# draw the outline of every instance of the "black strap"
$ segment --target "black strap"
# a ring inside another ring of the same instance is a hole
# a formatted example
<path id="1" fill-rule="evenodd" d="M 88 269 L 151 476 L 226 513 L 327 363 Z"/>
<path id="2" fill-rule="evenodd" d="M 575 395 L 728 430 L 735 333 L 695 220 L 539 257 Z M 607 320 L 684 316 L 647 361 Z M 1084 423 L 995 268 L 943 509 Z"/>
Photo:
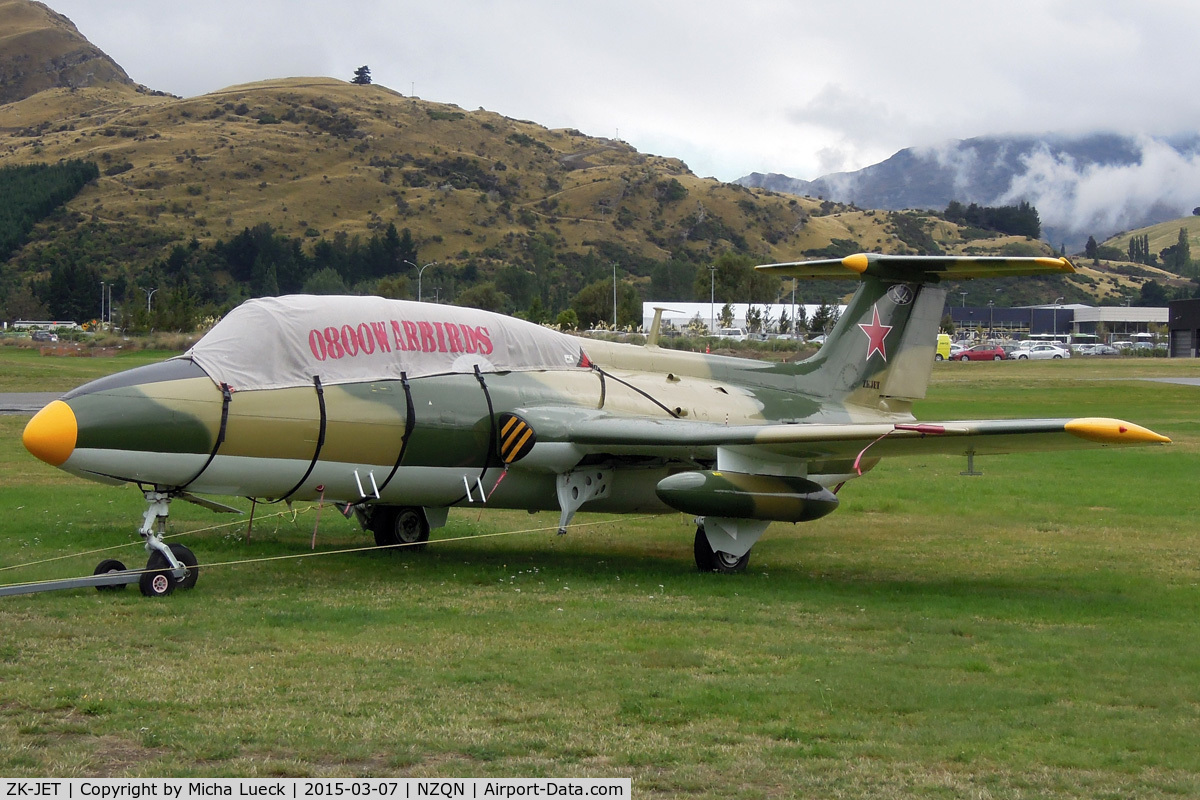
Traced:
<path id="1" fill-rule="evenodd" d="M 196 474 L 177 488 L 181 490 L 185 489 L 197 480 L 206 470 L 213 461 L 225 439 L 232 395 L 232 391 L 226 383 L 221 383 L 220 387 L 223 397 L 220 424 L 215 443 L 206 461 Z"/>
<path id="2" fill-rule="evenodd" d="M 497 458 L 497 422 L 495 416 L 493 403 L 485 380 L 477 363 L 474 367 L 474 374 L 484 393 L 488 409 L 488 416 L 491 428 L 487 453 L 477 482 L 481 485 L 482 479 L 495 460 L 495 467 L 500 465 Z M 470 490 L 447 505 L 457 505 L 470 497 Z"/>
<path id="3" fill-rule="evenodd" d="M 485 380 L 481 372 L 478 363 L 474 367 L 475 375 L 483 390 L 487 404 L 491 428 L 488 449 L 480 476 L 480 480 L 490 466 L 498 466 L 502 463 L 497 456 L 497 445 L 498 441 L 497 426 L 493 403 Z"/>
<path id="4" fill-rule="evenodd" d="M 396 459 L 393 468 L 378 490 L 379 494 L 386 488 L 397 472 L 402 462 L 415 426 L 415 408 L 406 372 L 401 372 L 401 382 L 404 390 L 406 402 L 406 418 L 403 439 Z"/>
<path id="5" fill-rule="evenodd" d="M 318 400 L 320 415 L 320 422 L 318 440 L 315 450 L 309 465 L 303 476 L 288 492 L 281 496 L 278 500 L 286 500 L 301 488 L 312 472 L 318 460 L 325 441 L 327 421 L 326 407 L 323 392 L 323 388 L 319 376 L 314 376 L 313 379 Z"/>

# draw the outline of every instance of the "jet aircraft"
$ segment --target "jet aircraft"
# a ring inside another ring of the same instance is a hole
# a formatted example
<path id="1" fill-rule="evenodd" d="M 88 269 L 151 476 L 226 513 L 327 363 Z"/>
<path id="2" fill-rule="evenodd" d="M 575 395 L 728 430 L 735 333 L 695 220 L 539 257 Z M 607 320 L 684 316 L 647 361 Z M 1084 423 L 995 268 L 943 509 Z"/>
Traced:
<path id="1" fill-rule="evenodd" d="M 744 571 L 752 548 L 771 522 L 810 522 L 835 510 L 841 485 L 864 474 L 885 457 L 935 453 L 979 455 L 1020 451 L 1167 443 L 1167 438 L 1130 422 L 1104 418 L 916 421 L 911 406 L 926 394 L 945 297 L 944 280 L 1072 272 L 1067 259 L 860 256 L 759 266 L 766 274 L 818 279 L 853 277 L 861 282 L 831 335 L 815 355 L 799 363 L 775 363 L 657 348 L 588 340 L 487 311 L 373 297 L 288 296 L 253 299 L 236 308 L 182 356 L 89 382 L 46 406 L 27 424 L 22 441 L 33 455 L 76 476 L 113 484 L 137 484 L 148 502 L 141 533 L 150 556 L 141 591 L 158 596 L 195 581 L 196 558 L 186 547 L 161 541 L 170 501 L 179 497 L 219 508 L 206 494 L 289 501 L 323 499 L 347 505 L 380 545 L 421 546 L 455 506 L 558 510 L 561 533 L 579 510 L 621 513 L 685 512 L 698 518 L 693 553 L 700 570 Z"/>

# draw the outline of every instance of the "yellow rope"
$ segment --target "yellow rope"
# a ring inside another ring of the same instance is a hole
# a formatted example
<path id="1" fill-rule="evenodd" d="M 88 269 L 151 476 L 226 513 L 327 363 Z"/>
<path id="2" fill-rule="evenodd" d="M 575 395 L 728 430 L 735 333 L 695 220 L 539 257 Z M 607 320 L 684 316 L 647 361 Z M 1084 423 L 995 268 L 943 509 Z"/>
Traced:
<path id="1" fill-rule="evenodd" d="M 402 543 L 316 551 L 197 565 L 198 570 L 293 559 L 318 557 L 323 556 L 435 544 L 559 530 L 558 525 L 533 528 L 435 539 L 424 542 Z M 129 546 L 129 543 L 116 546 L 1 568 L 0 570 L 14 569 L 23 566 L 31 566 L 69 558 L 75 558 Z M 650 519 L 661 515 L 643 515 L 636 517 L 621 516 L 613 519 L 569 524 L 568 529 Z M 242 524 L 238 521 L 165 536 L 169 538 L 209 531 Z M 22 585 L 33 586 L 57 582 L 62 578 L 7 584 L 0 584 L 0 588 Z M 267 518 L 293 513 L 290 509 L 267 516 Z M 150 570 L 125 570 L 132 575 L 139 575 Z M 310 506 L 296 513 L 306 513 L 316 507 Z"/>
<path id="2" fill-rule="evenodd" d="M 102 553 L 125 548 L 137 544 L 137 542 L 126 542 L 126 543 L 35 561 L 0 567 L 1 572 L 49 563 L 57 561 Z M 241 519 L 234 522 L 215 525 L 193 530 L 164 535 L 163 539 L 167 539 L 211 531 L 243 524 Z M 296 511 L 292 509 L 282 511 L 267 515 L 264 519 L 292 514 L 294 519 L 301 513 L 306 513 L 312 509 L 311 506 Z"/>

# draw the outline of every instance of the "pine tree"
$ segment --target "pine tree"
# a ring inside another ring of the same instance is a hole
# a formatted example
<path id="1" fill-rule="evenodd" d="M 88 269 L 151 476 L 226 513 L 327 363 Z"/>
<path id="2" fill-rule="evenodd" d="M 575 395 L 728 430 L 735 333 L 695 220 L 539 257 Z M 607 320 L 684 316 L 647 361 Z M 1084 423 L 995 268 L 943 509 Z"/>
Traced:
<path id="1" fill-rule="evenodd" d="M 1191 259 L 1190 252 L 1190 245 L 1187 234 L 1186 229 L 1181 227 L 1179 231 L 1177 243 L 1175 248 L 1174 257 L 1176 267 L 1175 271 L 1182 275 L 1187 274 L 1190 270 Z"/>
<path id="2" fill-rule="evenodd" d="M 366 64 L 356 69 L 351 83 L 358 85 L 368 85 L 372 83 L 372 81 L 369 67 Z"/>

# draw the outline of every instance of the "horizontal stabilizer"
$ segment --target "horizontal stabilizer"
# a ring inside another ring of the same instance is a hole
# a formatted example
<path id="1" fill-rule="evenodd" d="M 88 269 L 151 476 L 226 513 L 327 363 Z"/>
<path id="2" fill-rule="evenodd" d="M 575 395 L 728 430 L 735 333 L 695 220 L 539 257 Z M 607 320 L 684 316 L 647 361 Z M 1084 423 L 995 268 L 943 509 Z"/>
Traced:
<path id="1" fill-rule="evenodd" d="M 946 280 L 1011 277 L 1050 274 L 1066 274 L 1075 272 L 1073 264 L 1067 258 L 1025 257 L 904 256 L 861 253 L 838 259 L 829 259 L 761 265 L 756 269 L 775 276 L 811 279 L 843 279 L 869 276 L 887 281 L 910 282 L 935 282 Z"/>

